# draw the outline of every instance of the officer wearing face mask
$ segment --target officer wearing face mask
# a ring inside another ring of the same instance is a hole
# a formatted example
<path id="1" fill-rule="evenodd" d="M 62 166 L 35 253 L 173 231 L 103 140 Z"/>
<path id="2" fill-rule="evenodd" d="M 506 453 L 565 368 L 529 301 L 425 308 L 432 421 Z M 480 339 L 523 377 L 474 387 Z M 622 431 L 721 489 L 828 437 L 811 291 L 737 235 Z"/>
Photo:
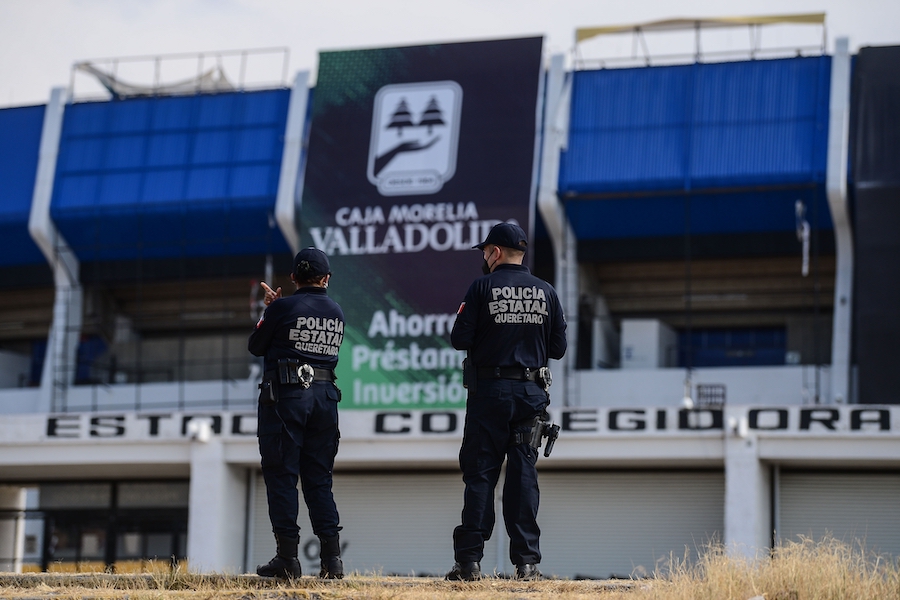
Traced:
<path id="1" fill-rule="evenodd" d="M 265 356 L 265 369 L 260 391 L 258 414 L 258 440 L 269 511 L 277 548 L 276 555 L 268 564 L 257 567 L 257 575 L 284 579 L 301 577 L 301 567 L 298 559 L 299 529 L 297 522 L 299 507 L 297 486 L 299 478 L 314 533 L 320 540 L 320 578 L 343 578 L 339 535 L 339 517 L 332 491 L 332 472 L 339 439 L 337 404 L 340 400 L 340 390 L 336 387 L 334 370 L 344 332 L 344 317 L 341 307 L 326 295 L 331 273 L 327 255 L 311 246 L 296 254 L 291 278 L 297 290 L 291 295 L 281 299 L 281 287 L 274 291 L 264 283 L 266 309 L 249 339 L 248 347 L 253 356 Z"/>
<path id="2" fill-rule="evenodd" d="M 516 578 L 528 580 L 542 578 L 537 566 L 541 560 L 539 545 L 540 530 L 536 521 L 539 499 L 536 463 L 538 451 L 528 442 L 535 417 L 544 414 L 550 399 L 536 375 L 545 372 L 549 359 L 561 359 L 566 349 L 566 324 L 557 294 L 550 284 L 532 275 L 523 262 L 528 240 L 522 228 L 512 223 L 500 223 L 492 228 L 485 240 L 476 246 L 483 254 L 485 275 L 472 283 L 460 307 L 451 334 L 453 348 L 467 351 L 466 379 L 468 390 L 466 422 L 459 459 L 465 485 L 462 522 L 453 533 L 455 564 L 446 579 L 471 581 L 481 578 L 480 564 L 485 543 L 494 528 L 494 492 L 504 459 L 507 465 L 503 494 L 503 515 L 510 541 L 509 556 L 516 569 Z"/>

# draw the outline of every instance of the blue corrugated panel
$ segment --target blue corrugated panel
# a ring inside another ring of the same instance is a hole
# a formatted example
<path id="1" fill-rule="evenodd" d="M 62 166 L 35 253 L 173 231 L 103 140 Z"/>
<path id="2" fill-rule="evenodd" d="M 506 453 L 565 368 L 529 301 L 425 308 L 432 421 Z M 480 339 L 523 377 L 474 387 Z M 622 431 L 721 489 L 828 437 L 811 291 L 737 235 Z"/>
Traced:
<path id="1" fill-rule="evenodd" d="M 281 233 L 271 228 L 269 216 L 274 210 L 290 91 L 284 89 L 258 92 L 231 93 L 76 104 L 66 108 L 51 214 L 55 222 L 82 261 L 252 254 L 289 251 Z"/>
<path id="2" fill-rule="evenodd" d="M 697 69 L 693 111 L 690 177 L 694 188 L 825 182 L 830 57 L 819 57 L 703 65 Z"/>
<path id="3" fill-rule="evenodd" d="M 687 132 L 685 127 L 686 101 L 689 96 L 691 67 L 680 66 L 667 68 L 582 71 L 574 73 L 568 150 L 562 157 L 560 169 L 560 193 L 582 192 L 660 189 L 678 188 L 682 185 L 684 169 L 684 152 Z"/>
<path id="4" fill-rule="evenodd" d="M 28 223 L 31 207 L 45 106 L 0 109 L 0 266 L 46 264 L 46 260 L 28 233 Z"/>
<path id="5" fill-rule="evenodd" d="M 613 70 L 574 72 L 569 144 L 561 162 L 559 191 L 566 196 L 602 193 L 786 185 L 824 182 L 827 139 L 827 109 L 831 57 L 823 57 Z"/>

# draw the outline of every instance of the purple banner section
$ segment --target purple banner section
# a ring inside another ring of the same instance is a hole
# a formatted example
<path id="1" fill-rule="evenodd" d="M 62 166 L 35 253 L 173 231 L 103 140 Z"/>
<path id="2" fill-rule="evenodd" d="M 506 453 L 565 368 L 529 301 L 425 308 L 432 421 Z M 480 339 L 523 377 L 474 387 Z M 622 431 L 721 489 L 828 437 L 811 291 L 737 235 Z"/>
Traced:
<path id="1" fill-rule="evenodd" d="M 329 293 L 342 305 L 347 320 L 337 375 L 343 394 L 342 409 L 419 408 L 425 409 L 460 408 L 466 404 L 460 367 L 463 356 L 449 345 L 449 334 L 459 305 L 470 283 L 480 274 L 481 254 L 473 248 L 497 222 L 512 221 L 531 231 L 537 116 L 541 74 L 542 38 L 321 53 L 300 216 L 301 245 L 316 245 L 330 256 L 333 274 Z"/>

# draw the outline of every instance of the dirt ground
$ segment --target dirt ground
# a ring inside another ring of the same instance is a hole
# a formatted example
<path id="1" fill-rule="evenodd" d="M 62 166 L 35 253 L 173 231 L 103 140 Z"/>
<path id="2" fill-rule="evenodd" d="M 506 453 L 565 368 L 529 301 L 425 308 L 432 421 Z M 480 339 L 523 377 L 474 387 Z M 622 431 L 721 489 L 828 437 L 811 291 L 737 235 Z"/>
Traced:
<path id="1" fill-rule="evenodd" d="M 234 600 L 286 600 L 290 599 L 327 600 L 349 599 L 370 600 L 411 600 L 415 599 L 466 600 L 508 599 L 523 600 L 551 598 L 581 599 L 627 597 L 635 586 L 636 582 L 547 580 L 535 582 L 522 582 L 493 578 L 471 583 L 446 581 L 435 578 L 413 578 L 370 576 L 350 576 L 340 581 L 325 581 L 312 577 L 304 577 L 291 582 L 277 582 L 252 575 L 236 576 L 207 576 L 162 572 L 150 574 L 127 575 L 91 574 L 0 574 L 0 597 L 12 600 L 40 599 L 69 600 L 162 600 L 201 600 L 219 598 Z"/>

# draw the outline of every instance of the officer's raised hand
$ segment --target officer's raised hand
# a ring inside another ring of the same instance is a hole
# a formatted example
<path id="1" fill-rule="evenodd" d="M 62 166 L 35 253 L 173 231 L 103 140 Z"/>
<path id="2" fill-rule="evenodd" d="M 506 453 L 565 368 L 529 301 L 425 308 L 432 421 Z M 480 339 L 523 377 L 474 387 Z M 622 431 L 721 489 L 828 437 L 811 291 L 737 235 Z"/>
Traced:
<path id="1" fill-rule="evenodd" d="M 265 292 L 264 304 L 267 306 L 276 300 L 282 298 L 282 288 L 280 287 L 273 291 L 266 283 L 261 281 L 260 283 Z"/>

